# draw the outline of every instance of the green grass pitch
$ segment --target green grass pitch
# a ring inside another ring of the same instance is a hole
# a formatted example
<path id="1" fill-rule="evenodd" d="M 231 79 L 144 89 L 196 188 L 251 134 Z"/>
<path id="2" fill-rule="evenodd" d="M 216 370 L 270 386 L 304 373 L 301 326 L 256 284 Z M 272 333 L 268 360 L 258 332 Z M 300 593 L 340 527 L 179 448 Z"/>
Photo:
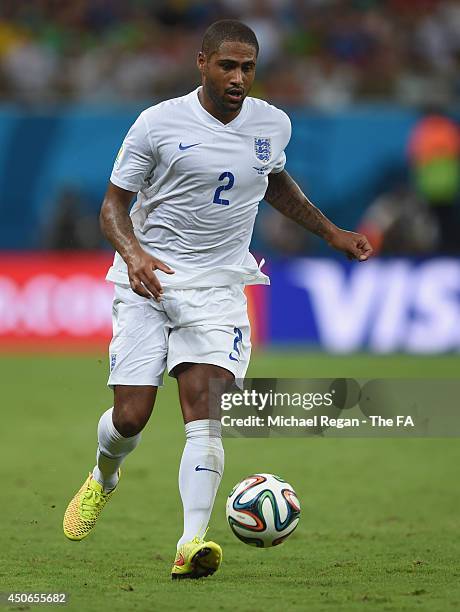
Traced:
<path id="1" fill-rule="evenodd" d="M 71 600 L 64 610 L 158 611 L 233 610 L 257 612 L 262 610 L 363 611 L 417 610 L 444 611 L 460 608 L 460 448 L 458 439 L 347 439 L 329 438 L 226 440 L 226 467 L 208 535 L 223 545 L 224 561 L 217 575 L 200 581 L 172 582 L 169 573 L 181 527 L 181 510 L 177 484 L 177 473 L 184 437 L 174 381 L 168 380 L 158 399 L 156 409 L 139 448 L 126 461 L 122 482 L 92 535 L 80 544 L 65 540 L 60 527 L 65 506 L 94 464 L 97 419 L 110 404 L 110 393 L 105 387 L 107 364 L 104 356 L 9 356 L 0 357 L 2 388 L 0 564 L 0 592 L 68 592 Z M 244 545 L 233 536 L 225 521 L 225 497 L 237 481 L 254 471 L 276 472 L 294 484 L 302 504 L 302 514 L 298 529 L 284 545 L 270 550 L 258 550 Z M 364 355 L 337 357 L 300 352 L 254 354 L 250 375 L 272 377 L 459 377 L 460 357 L 375 357 Z M 33 605 L 22 604 L 20 610 L 33 609 Z"/>

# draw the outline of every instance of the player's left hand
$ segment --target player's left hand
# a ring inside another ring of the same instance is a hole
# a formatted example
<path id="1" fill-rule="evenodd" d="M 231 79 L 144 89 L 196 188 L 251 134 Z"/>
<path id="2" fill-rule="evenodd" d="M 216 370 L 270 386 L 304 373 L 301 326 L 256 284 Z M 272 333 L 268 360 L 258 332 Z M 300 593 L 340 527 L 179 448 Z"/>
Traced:
<path id="1" fill-rule="evenodd" d="M 337 228 L 328 239 L 328 244 L 333 248 L 344 253 L 351 260 L 355 259 L 359 261 L 365 261 L 373 254 L 373 250 L 366 236 L 358 233 L 352 232 Z"/>

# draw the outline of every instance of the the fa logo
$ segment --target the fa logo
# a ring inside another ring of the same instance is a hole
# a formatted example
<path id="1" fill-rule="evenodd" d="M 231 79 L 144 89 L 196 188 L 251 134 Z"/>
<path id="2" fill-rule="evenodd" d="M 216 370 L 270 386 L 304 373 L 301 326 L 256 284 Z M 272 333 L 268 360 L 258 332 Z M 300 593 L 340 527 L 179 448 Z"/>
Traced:
<path id="1" fill-rule="evenodd" d="M 270 160 L 271 156 L 271 142 L 270 138 L 256 137 L 254 139 L 254 144 L 255 154 L 257 158 L 261 161 L 266 163 Z"/>

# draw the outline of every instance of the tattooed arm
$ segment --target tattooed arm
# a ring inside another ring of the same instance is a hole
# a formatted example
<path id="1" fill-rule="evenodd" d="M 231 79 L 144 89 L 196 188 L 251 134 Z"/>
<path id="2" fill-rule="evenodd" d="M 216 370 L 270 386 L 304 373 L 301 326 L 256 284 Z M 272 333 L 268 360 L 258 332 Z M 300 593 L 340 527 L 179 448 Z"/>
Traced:
<path id="1" fill-rule="evenodd" d="M 319 209 L 314 206 L 287 172 L 284 170 L 279 173 L 270 173 L 268 179 L 268 187 L 264 199 L 272 206 L 284 215 L 314 234 L 322 238 L 332 247 L 345 253 L 350 259 L 367 260 L 372 253 L 372 248 L 364 235 L 340 229 L 327 219 Z"/>

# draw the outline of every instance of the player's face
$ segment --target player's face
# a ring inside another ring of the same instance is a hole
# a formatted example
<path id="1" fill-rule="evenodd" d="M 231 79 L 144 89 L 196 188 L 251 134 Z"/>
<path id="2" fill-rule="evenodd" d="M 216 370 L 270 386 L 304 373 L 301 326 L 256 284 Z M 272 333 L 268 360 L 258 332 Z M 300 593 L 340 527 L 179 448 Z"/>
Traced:
<path id="1" fill-rule="evenodd" d="M 202 83 L 206 102 L 211 106 L 209 110 L 219 118 L 222 117 L 229 121 L 239 113 L 245 97 L 248 95 L 254 80 L 256 63 L 256 50 L 252 45 L 238 42 L 225 42 L 209 57 L 200 52 L 198 56 L 198 64 L 202 77 Z"/>

